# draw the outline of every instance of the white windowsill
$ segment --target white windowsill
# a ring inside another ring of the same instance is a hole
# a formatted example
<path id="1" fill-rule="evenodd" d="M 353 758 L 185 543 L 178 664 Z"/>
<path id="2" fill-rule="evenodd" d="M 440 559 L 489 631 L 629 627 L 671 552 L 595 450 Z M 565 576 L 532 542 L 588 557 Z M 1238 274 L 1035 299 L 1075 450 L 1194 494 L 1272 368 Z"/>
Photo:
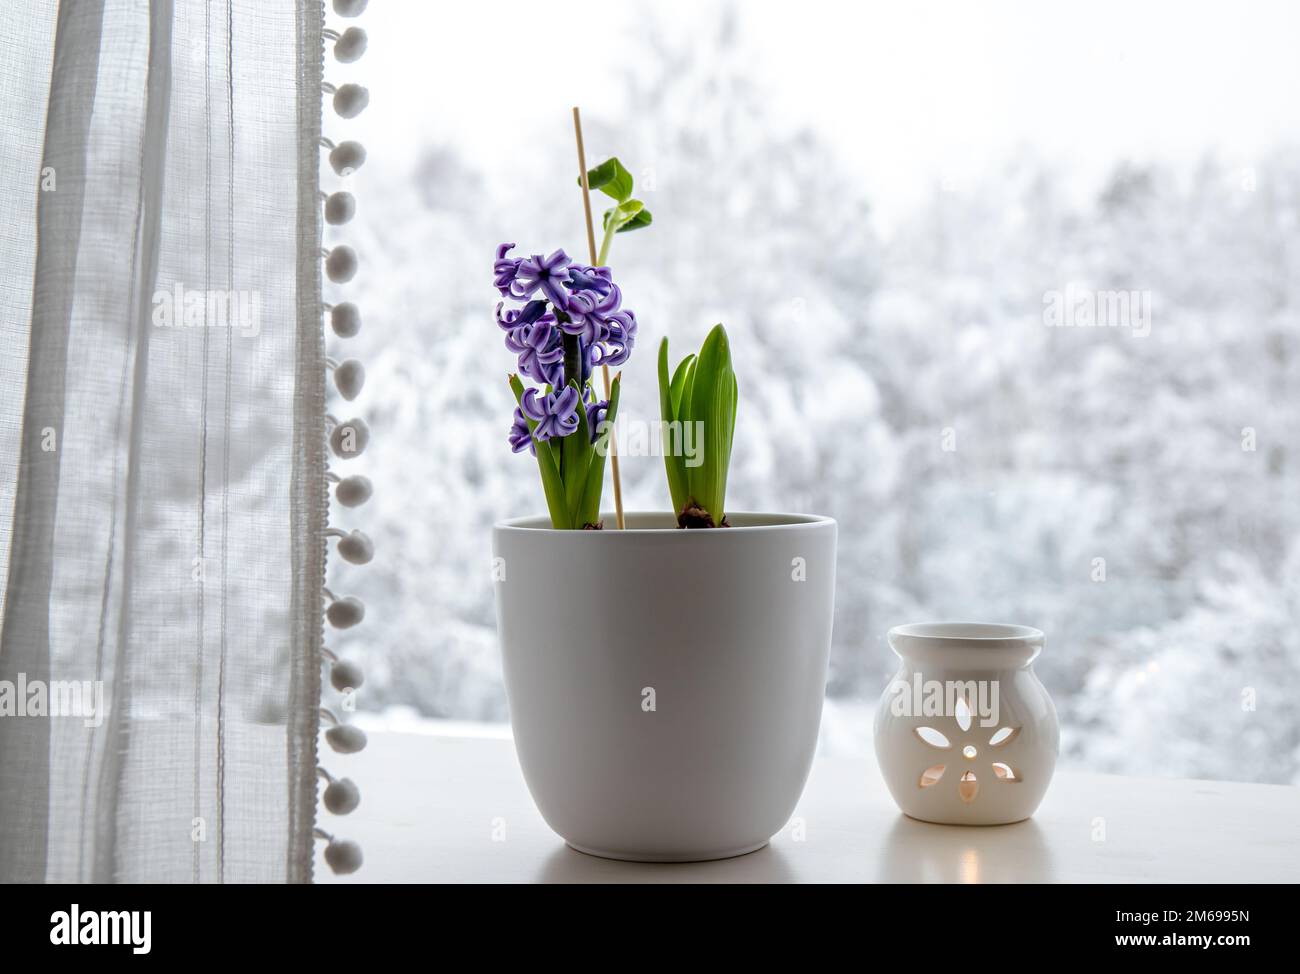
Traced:
<path id="1" fill-rule="evenodd" d="M 1012 882 L 1293 882 L 1300 878 L 1300 789 L 1286 786 L 1058 773 L 1034 819 L 1012 826 L 977 828 L 934 826 L 907 819 L 897 811 L 871 759 L 818 758 L 794 819 L 803 819 L 805 839 L 796 842 L 788 825 L 765 850 L 722 862 L 674 865 L 620 863 L 572 852 L 544 823 L 526 790 L 510 740 L 368 730 L 371 742 L 360 755 L 335 755 L 323 746 L 320 759 L 333 774 L 353 778 L 362 793 L 361 807 L 344 819 L 319 811 L 319 827 L 362 844 L 366 865 L 351 877 L 333 877 L 317 849 L 317 882 Z M 1102 819 L 1106 838 L 1093 840 Z"/>

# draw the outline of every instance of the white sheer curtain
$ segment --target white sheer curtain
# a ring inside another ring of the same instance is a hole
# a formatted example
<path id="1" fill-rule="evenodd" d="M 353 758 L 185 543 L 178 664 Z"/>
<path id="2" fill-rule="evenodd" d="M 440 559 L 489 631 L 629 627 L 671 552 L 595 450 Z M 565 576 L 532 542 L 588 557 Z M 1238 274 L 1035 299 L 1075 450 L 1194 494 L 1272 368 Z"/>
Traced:
<path id="1" fill-rule="evenodd" d="M 311 879 L 326 501 L 318 191 L 322 6 L 311 0 L 6 0 L 0 6 L 0 184 L 0 578 L 4 579 L 0 636 L 0 881 L 305 881 Z M 33 686 L 51 687 L 47 715 L 64 680 L 103 686 L 105 716 L 101 723 L 73 716 L 34 715 Z"/>

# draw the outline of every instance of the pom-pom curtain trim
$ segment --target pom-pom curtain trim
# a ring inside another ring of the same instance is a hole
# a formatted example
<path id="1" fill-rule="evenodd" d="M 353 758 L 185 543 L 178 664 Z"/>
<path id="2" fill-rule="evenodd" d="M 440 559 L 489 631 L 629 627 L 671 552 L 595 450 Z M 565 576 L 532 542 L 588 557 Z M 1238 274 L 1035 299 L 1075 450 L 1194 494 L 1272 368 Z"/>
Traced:
<path id="1" fill-rule="evenodd" d="M 298 4 L 299 127 L 297 216 L 300 237 L 297 252 L 299 354 L 297 358 L 294 433 L 295 454 L 304 461 L 296 467 L 291 486 L 294 558 L 293 618 L 314 621 L 299 629 L 303 644 L 296 649 L 289 704 L 289 765 L 293 772 L 290 779 L 287 878 L 289 882 L 310 882 L 312 877 L 317 779 L 317 748 L 324 620 L 321 595 L 326 573 L 329 484 L 326 478 L 326 442 L 323 429 L 326 399 L 321 266 L 318 254 L 321 239 L 320 168 L 321 111 L 320 88 L 323 82 L 323 5 L 317 0 Z"/>

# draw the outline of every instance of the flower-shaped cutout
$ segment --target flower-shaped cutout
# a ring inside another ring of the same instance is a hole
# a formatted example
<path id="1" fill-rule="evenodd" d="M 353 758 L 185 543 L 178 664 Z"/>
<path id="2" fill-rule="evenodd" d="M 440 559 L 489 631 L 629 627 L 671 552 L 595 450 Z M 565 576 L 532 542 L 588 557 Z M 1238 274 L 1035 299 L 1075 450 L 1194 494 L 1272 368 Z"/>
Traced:
<path id="1" fill-rule="evenodd" d="M 997 751 L 1016 739 L 1021 728 L 1005 726 L 999 728 L 985 741 L 972 738 L 973 714 L 966 701 L 958 698 L 955 717 L 961 735 L 956 741 L 950 741 L 947 735 L 933 727 L 920 726 L 913 729 L 917 738 L 928 747 L 943 752 L 953 752 L 953 759 L 967 766 L 958 772 L 957 791 L 963 802 L 972 802 L 978 793 L 981 779 L 974 764 L 978 761 L 982 748 L 992 752 L 992 757 L 997 757 Z M 993 780 L 1018 784 L 1024 779 L 1018 770 L 1004 760 L 994 760 L 978 769 L 986 781 Z M 936 786 L 948 770 L 948 763 L 936 763 L 922 771 L 917 784 L 922 790 Z"/>

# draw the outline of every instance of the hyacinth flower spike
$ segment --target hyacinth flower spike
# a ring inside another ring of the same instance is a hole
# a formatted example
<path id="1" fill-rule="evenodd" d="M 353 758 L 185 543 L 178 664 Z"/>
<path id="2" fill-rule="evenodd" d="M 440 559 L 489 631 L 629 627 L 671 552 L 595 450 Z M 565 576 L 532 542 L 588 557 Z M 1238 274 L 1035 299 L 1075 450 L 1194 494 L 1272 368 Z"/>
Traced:
<path id="1" fill-rule="evenodd" d="M 518 366 L 508 381 L 516 402 L 508 435 L 512 452 L 528 451 L 535 456 L 554 529 L 601 528 L 600 514 L 606 457 L 610 455 L 621 385 L 620 375 L 610 379 L 608 367 L 621 365 L 630 358 L 638 334 L 635 312 L 623 306 L 623 295 L 606 260 L 613 235 L 650 225 L 652 217 L 641 202 L 632 198 L 632 176 L 615 157 L 582 175 L 585 209 L 589 210 L 588 189 L 602 192 L 617 204 L 604 214 L 605 240 L 597 255 L 589 220 L 588 233 L 592 264 L 575 263 L 563 250 L 513 257 L 514 243 L 500 243 L 493 256 L 493 285 L 502 299 L 496 306 L 495 320 Z M 591 379 L 597 365 L 603 374 L 606 394 L 599 397 Z M 615 502 L 621 520 L 621 511 L 615 458 Z M 583 168 L 580 130 L 575 109 L 575 126 Z"/>
<path id="2" fill-rule="evenodd" d="M 517 403 L 508 437 L 513 452 L 530 451 L 536 457 L 553 526 L 562 529 L 600 528 L 600 502 L 611 431 L 617 412 L 619 378 L 613 380 L 608 399 L 599 399 L 590 381 L 594 365 L 626 362 L 636 339 L 635 314 L 622 306 L 622 295 L 608 268 L 574 265 L 561 249 L 546 256 L 510 257 L 511 244 L 502 244 L 495 253 L 492 282 L 502 296 L 495 316 L 508 350 L 516 356 L 518 372 L 509 379 Z M 524 386 L 524 379 L 543 387 Z M 522 302 L 507 309 L 507 302 Z"/>

